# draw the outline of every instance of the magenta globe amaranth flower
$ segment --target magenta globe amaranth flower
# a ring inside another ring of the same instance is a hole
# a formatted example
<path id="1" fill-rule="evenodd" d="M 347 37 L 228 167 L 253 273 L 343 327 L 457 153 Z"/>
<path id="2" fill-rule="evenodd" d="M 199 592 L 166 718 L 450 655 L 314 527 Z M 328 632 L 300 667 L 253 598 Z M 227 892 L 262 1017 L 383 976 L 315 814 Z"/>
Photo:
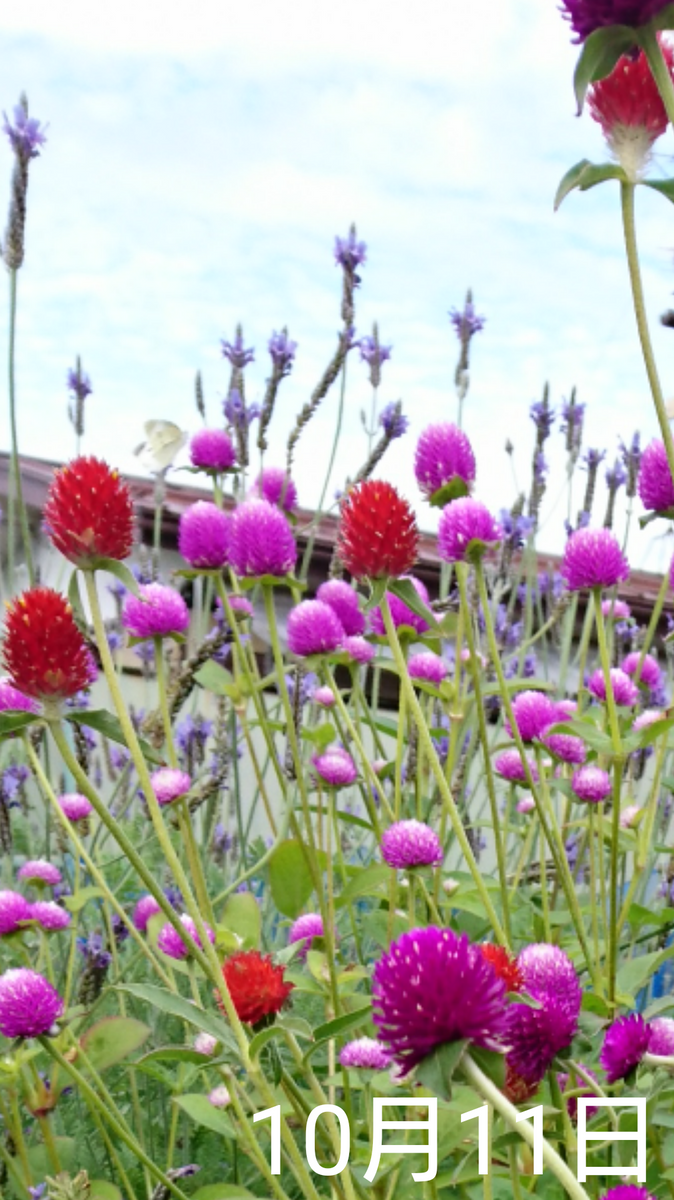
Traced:
<path id="1" fill-rule="evenodd" d="M 396 869 L 411 869 L 422 866 L 439 866 L 444 858 L 442 846 L 436 833 L 426 824 L 414 819 L 396 821 L 384 833 L 381 839 L 380 847 L 383 859 L 390 866 Z"/>
<path id="2" fill-rule="evenodd" d="M 632 730 L 637 731 L 646 728 L 659 721 L 665 719 L 665 712 L 657 709 L 646 709 L 636 717 L 632 725 Z"/>
<path id="3" fill-rule="evenodd" d="M 160 950 L 169 957 L 178 960 L 186 959 L 190 953 L 190 942 L 201 948 L 203 948 L 195 923 L 188 914 L 182 914 L 179 920 L 185 931 L 182 935 L 170 924 L 166 923 L 160 931 L 157 940 L 157 945 Z M 215 934 L 209 926 L 205 925 L 206 934 L 211 943 L 215 943 Z"/>
<path id="4" fill-rule="evenodd" d="M 669 1057 L 674 1055 L 674 1018 L 656 1017 L 648 1023 L 650 1032 L 648 1051 L 650 1055 Z"/>
<path id="5" fill-rule="evenodd" d="M 347 636 L 357 636 L 362 635 L 365 629 L 365 616 L 360 610 L 360 602 L 358 594 L 345 580 L 332 579 L 324 582 L 319 587 L 316 595 L 317 599 L 330 606 L 338 617 Z"/>
<path id="6" fill-rule="evenodd" d="M 154 793 L 158 803 L 162 806 L 169 805 L 174 801 L 187 795 L 192 785 L 191 777 L 185 772 L 176 768 L 162 767 L 152 773 L 151 780 Z"/>
<path id="7" fill-rule="evenodd" d="M 650 689 L 657 687 L 661 680 L 661 671 L 657 661 L 651 654 L 645 654 L 642 661 L 640 652 L 636 651 L 627 655 L 621 665 L 621 669 L 630 676 L 636 677 L 638 671 L 639 677 L 638 682 Z"/>
<path id="8" fill-rule="evenodd" d="M 209 1093 L 208 1098 L 211 1105 L 217 1108 L 226 1108 L 231 1102 L 231 1096 L 229 1091 L 225 1085 L 218 1085 Z"/>
<path id="9" fill-rule="evenodd" d="M 452 424 L 444 423 L 427 427 L 422 433 L 416 447 L 414 467 L 416 479 L 423 494 L 433 506 L 443 506 L 456 499 L 465 496 L 471 489 L 475 479 L 476 470 L 474 453 L 467 436 Z"/>
<path id="10" fill-rule="evenodd" d="M 501 777 L 513 783 L 528 783 L 526 772 L 519 750 L 515 747 L 506 750 L 499 754 L 494 761 L 494 768 Z M 537 765 L 533 759 L 527 759 L 529 770 L 534 782 L 538 782 L 539 776 Z"/>
<path id="11" fill-rule="evenodd" d="M 545 693 L 531 690 L 517 693 L 512 702 L 512 708 L 518 732 L 523 742 L 530 742 L 541 737 L 544 732 L 552 725 L 560 722 L 560 716 L 558 708 Z M 506 730 L 513 737 L 513 732 L 509 720 L 506 720 Z"/>
<path id="12" fill-rule="evenodd" d="M 616 599 L 607 599 L 602 601 L 601 610 L 603 616 L 618 621 L 626 620 L 630 618 L 631 614 L 631 610 L 628 604 L 623 601 Z"/>
<path id="13" fill-rule="evenodd" d="M 449 671 L 448 663 L 440 656 L 431 651 L 424 651 L 410 656 L 408 660 L 408 672 L 411 678 L 439 685 L 447 675 Z"/>
<path id="14" fill-rule="evenodd" d="M 36 700 L 26 695 L 14 686 L 8 680 L 4 679 L 0 681 L 0 712 L 11 711 L 23 711 L 33 713 L 39 712 L 39 705 Z"/>
<path id="15" fill-rule="evenodd" d="M 224 430 L 216 429 L 201 429 L 193 436 L 190 443 L 190 458 L 193 465 L 200 469 L 218 474 L 231 469 L 236 464 L 236 453 L 231 438 Z"/>
<path id="16" fill-rule="evenodd" d="M 467 496 L 454 501 L 443 510 L 438 533 L 438 546 L 440 557 L 448 562 L 472 562 L 480 559 L 488 548 L 497 544 L 502 540 L 502 529 L 494 519 L 484 504 Z"/>
<path id="17" fill-rule="evenodd" d="M 560 570 L 569 590 L 573 592 L 585 589 L 607 588 L 629 579 L 629 565 L 614 534 L 608 529 L 599 529 L 581 528 L 572 533 L 567 542 Z"/>
<path id="18" fill-rule="evenodd" d="M 521 799 L 516 803 L 516 811 L 522 814 L 527 815 L 535 809 L 535 801 L 532 795 L 521 797 Z"/>
<path id="19" fill-rule="evenodd" d="M 199 569 L 219 569 L 227 564 L 229 552 L 231 517 L 211 502 L 198 501 L 183 513 L 180 519 L 178 541 L 180 554 L 193 567 Z"/>
<path id="20" fill-rule="evenodd" d="M 307 913 L 296 919 L 290 928 L 288 936 L 289 945 L 298 942 L 303 943 L 298 953 L 298 958 L 305 959 L 314 938 L 322 938 L 324 934 L 324 927 L 322 917 L 317 913 Z"/>
<path id="21" fill-rule="evenodd" d="M 351 659 L 355 662 L 364 665 L 368 664 L 375 656 L 375 648 L 364 637 L 358 636 L 350 636 L 343 639 L 340 648 Z"/>
<path id="22" fill-rule="evenodd" d="M 333 608 L 320 600 L 306 600 L 300 602 L 289 614 L 287 622 L 287 639 L 290 652 L 300 657 L 335 652 L 344 637 L 344 629 Z"/>
<path id="23" fill-rule="evenodd" d="M 263 469 L 251 489 L 251 496 L 257 496 L 282 509 L 287 513 L 291 513 L 296 509 L 298 501 L 297 489 L 292 479 L 284 469 L 271 466 Z"/>
<path id="24" fill-rule="evenodd" d="M 594 765 L 588 765 L 582 767 L 574 773 L 571 784 L 573 792 L 577 799 L 590 803 L 599 803 L 606 799 L 611 791 L 611 779 L 606 771 Z"/>
<path id="25" fill-rule="evenodd" d="M 641 458 L 637 488 L 639 496 L 645 508 L 657 512 L 662 512 L 674 507 L 674 486 L 665 448 L 662 441 L 655 439 L 644 450 Z"/>
<path id="26" fill-rule="evenodd" d="M 45 860 L 29 860 L 20 867 L 17 873 L 18 878 L 34 884 L 53 887 L 60 883 L 62 878 L 60 870 L 54 865 Z"/>
<path id="27" fill-rule="evenodd" d="M 404 602 L 392 593 L 387 592 L 386 597 L 393 623 L 397 630 L 402 626 L 408 626 L 418 633 L 425 633 L 429 627 L 426 620 L 412 611 Z M 378 605 L 370 612 L 370 624 L 372 632 L 378 636 L 385 636 L 385 629 L 381 610 Z M 425 605 L 429 605 L 429 594 L 423 582 L 415 576 L 403 576 L 402 578 L 410 582 L 420 599 Z"/>
<path id="28" fill-rule="evenodd" d="M 151 583 L 140 587 L 140 597 L 128 592 L 124 602 L 122 612 L 122 621 L 127 631 L 135 638 L 143 639 L 183 634 L 188 627 L 190 618 L 188 609 L 184 599 L 176 590 L 160 583 Z"/>
<path id="29" fill-rule="evenodd" d="M 611 668 L 609 672 L 614 699 L 617 705 L 627 707 L 633 706 L 638 700 L 640 695 L 638 687 L 625 671 L 620 668 Z M 593 696 L 602 701 L 606 701 L 606 680 L 603 669 L 599 668 L 593 672 L 588 681 L 588 689 Z"/>
<path id="30" fill-rule="evenodd" d="M 612 1188 L 607 1192 L 603 1193 L 599 1200 L 656 1200 L 656 1197 L 646 1188 L 638 1185 L 630 1184 L 621 1184 Z"/>
<path id="31" fill-rule="evenodd" d="M 41 974 L 26 968 L 7 970 L 0 978 L 0 1032 L 9 1039 L 37 1037 L 50 1034 L 64 1010 L 63 1002 L 55 988 Z"/>
<path id="32" fill-rule="evenodd" d="M 569 734 L 559 733 L 543 734 L 541 741 L 554 757 L 560 761 L 575 765 L 583 764 L 587 756 L 586 748 L 581 738 Z"/>
<path id="33" fill-rule="evenodd" d="M 61 809 L 65 816 L 73 823 L 87 821 L 93 811 L 93 807 L 90 801 L 84 796 L 78 793 L 66 793 L 57 797 L 58 802 Z"/>
<path id="34" fill-rule="evenodd" d="M 377 1040 L 369 1037 L 361 1037 L 347 1043 L 340 1052 L 339 1059 L 340 1065 L 347 1068 L 378 1070 L 387 1070 L 391 1064 L 391 1055 Z"/>
<path id="35" fill-rule="evenodd" d="M 583 41 L 596 30 L 607 26 L 622 25 L 636 28 L 645 25 L 661 12 L 671 0 L 563 0 L 563 13 L 570 23 L 578 41 Z"/>
<path id="36" fill-rule="evenodd" d="M 380 1039 L 390 1051 L 397 1064 L 409 1071 L 439 1046 L 464 1039 L 488 1049 L 498 1049 L 506 1030 L 505 985 L 484 957 L 479 946 L 472 945 L 465 934 L 459 937 L 452 929 L 431 926 L 405 932 L 375 964 L 373 979 L 373 1018 Z"/>
<path id="37" fill-rule="evenodd" d="M 606 1073 L 609 1084 L 628 1076 L 642 1060 L 648 1050 L 651 1033 L 648 1025 L 640 1014 L 635 1013 L 620 1018 L 607 1028 L 599 1058 L 600 1064 Z"/>
<path id="38" fill-rule="evenodd" d="M 324 708 L 330 708 L 334 707 L 336 700 L 335 694 L 331 687 L 326 685 L 318 687 L 314 691 L 312 697 L 313 702 Z"/>
<path id="39" fill-rule="evenodd" d="M 284 576 L 293 570 L 296 562 L 297 552 L 294 536 L 287 518 L 281 510 L 267 500 L 253 499 L 238 506 L 233 513 L 230 535 L 230 565 L 240 577 L 257 577 L 267 575 L 278 577 Z"/>
<path id="40" fill-rule="evenodd" d="M 540 1082 L 558 1054 L 570 1045 L 577 1031 L 578 1023 L 578 1014 L 554 997 L 550 997 L 539 1008 L 532 1008 L 522 1003 L 512 1003 L 507 1010 L 507 1028 L 506 1040 L 510 1047 L 507 1056 L 507 1065 L 530 1086 Z"/>
<path id="41" fill-rule="evenodd" d="M 347 751 L 341 747 L 335 745 L 330 747 L 320 755 L 314 755 L 311 760 L 314 769 L 321 780 L 329 786 L 335 788 L 352 785 L 356 780 L 358 774 L 356 765 Z"/>
<path id="42" fill-rule="evenodd" d="M 12 934 L 19 930 L 25 922 L 30 920 L 30 905 L 23 895 L 10 889 L 0 891 L 0 936 Z"/>
<path id="43" fill-rule="evenodd" d="M 137 902 L 134 909 L 132 919 L 135 928 L 140 932 L 145 933 L 149 922 L 152 917 L 162 911 L 158 902 L 152 895 L 144 895 Z"/>
<path id="44" fill-rule="evenodd" d="M 30 906 L 31 919 L 36 922 L 45 932 L 56 932 L 67 928 L 71 922 L 71 915 L 55 901 L 37 901 Z"/>
<path id="45" fill-rule="evenodd" d="M 573 964 L 567 954 L 557 946 L 547 943 L 534 943 L 525 947 L 517 956 L 517 964 L 523 980 L 525 989 L 532 997 L 544 1003 L 553 998 L 567 1006 L 577 1017 L 580 1011 L 582 994 L 580 984 Z"/>

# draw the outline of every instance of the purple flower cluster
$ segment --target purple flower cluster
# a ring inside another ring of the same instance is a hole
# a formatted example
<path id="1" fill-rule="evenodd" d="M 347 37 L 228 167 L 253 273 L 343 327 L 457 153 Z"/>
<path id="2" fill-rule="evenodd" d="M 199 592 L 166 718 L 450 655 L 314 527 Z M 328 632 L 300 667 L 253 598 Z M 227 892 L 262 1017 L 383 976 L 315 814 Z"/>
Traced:
<path id="1" fill-rule="evenodd" d="M 311 760 L 313 766 L 319 778 L 330 787 L 337 788 L 351 785 L 356 781 L 358 773 L 356 765 L 347 751 L 337 745 L 332 745 L 320 755 L 314 755 Z"/>
<path id="2" fill-rule="evenodd" d="M 27 968 L 7 970 L 0 978 L 0 1031 L 7 1039 L 37 1037 L 50 1033 L 56 1022 L 63 1014 L 64 1005 L 57 991 L 43 976 Z"/>
<path id="3" fill-rule="evenodd" d="M 444 858 L 443 848 L 437 834 L 426 824 L 414 819 L 397 821 L 386 829 L 382 837 L 380 846 L 383 860 L 394 869 L 412 869 L 423 866 L 440 866 Z"/>
<path id="4" fill-rule="evenodd" d="M 324 934 L 324 927 L 322 917 L 317 913 L 310 913 L 302 915 L 296 919 L 289 930 L 288 939 L 289 945 L 300 941 L 301 945 L 298 955 L 299 959 L 305 959 L 314 938 L 322 938 Z"/>
<path id="5" fill-rule="evenodd" d="M 507 1058 L 508 1065 L 526 1082 L 533 1085 L 539 1083 L 556 1056 L 570 1045 L 577 1031 L 581 1002 L 581 990 L 574 967 L 567 955 L 559 947 L 542 943 L 528 946 L 521 952 L 517 959 L 525 990 L 538 1004 L 537 1009 L 518 1003 L 511 1004 L 507 1010 L 509 1051 Z"/>
<path id="6" fill-rule="evenodd" d="M 190 618 L 188 607 L 180 594 L 174 589 L 159 583 L 151 583 L 140 588 L 140 597 L 128 593 L 123 604 L 122 619 L 124 626 L 131 635 L 142 639 L 167 636 L 184 633 L 189 624 Z"/>
<path id="7" fill-rule="evenodd" d="M 302 657 L 318 654 L 332 653 L 337 649 L 344 636 L 344 629 L 333 608 L 321 600 L 302 600 L 289 614 L 287 625 L 288 646 L 292 654 Z"/>
<path id="8" fill-rule="evenodd" d="M 593 530 L 588 528 L 582 528 L 571 534 L 566 545 L 561 571 L 570 591 L 611 587 L 629 578 L 629 566 L 614 534 L 608 529 Z"/>
<path id="9" fill-rule="evenodd" d="M 230 563 L 235 572 L 241 577 L 257 577 L 265 575 L 284 576 L 293 570 L 298 555 L 292 530 L 286 516 L 274 505 L 263 499 L 252 499 L 238 506 L 234 512 L 230 532 Z"/>
<path id="10" fill-rule="evenodd" d="M 461 312 L 454 307 L 449 313 L 450 320 L 461 342 L 469 341 L 475 334 L 483 329 L 487 319 L 476 314 L 472 300 L 468 299 L 465 303 L 464 308 Z"/>
<path id="11" fill-rule="evenodd" d="M 467 436 L 454 425 L 446 423 L 428 426 L 422 433 L 416 447 L 414 469 L 417 482 L 423 495 L 433 504 L 443 505 L 457 497 L 464 496 L 471 490 L 476 474 L 475 456 Z"/>
<path id="12" fill-rule="evenodd" d="M 360 610 L 359 595 L 346 581 L 335 579 L 325 581 L 319 587 L 317 593 L 317 599 L 331 607 L 338 618 L 346 635 L 350 636 L 360 636 L 365 631 L 365 618 Z"/>
<path id="13" fill-rule="evenodd" d="M 288 473 L 282 468 L 270 466 L 264 468 L 251 489 L 251 497 L 258 497 L 278 507 L 287 513 L 291 513 L 296 509 L 298 502 L 297 488 Z"/>
<path id="14" fill-rule="evenodd" d="M 638 494 L 645 508 L 659 513 L 674 507 L 674 486 L 665 448 L 662 441 L 654 439 L 644 450 L 641 456 L 637 486 Z"/>
<path id="15" fill-rule="evenodd" d="M 220 569 L 228 563 L 231 524 L 232 518 L 213 503 L 205 501 L 197 501 L 181 515 L 178 538 L 179 550 L 183 558 L 195 569 Z"/>
<path id="16" fill-rule="evenodd" d="M 290 340 L 286 329 L 279 332 L 273 331 L 268 342 L 268 350 L 274 366 L 280 369 L 282 377 L 287 376 L 291 371 L 297 348 L 297 342 Z"/>
<path id="17" fill-rule="evenodd" d="M 487 548 L 497 544 L 502 540 L 503 532 L 486 507 L 481 502 L 466 496 L 453 501 L 443 510 L 438 533 L 438 546 L 440 557 L 449 563 L 471 561 L 482 556 Z"/>
<path id="18" fill-rule="evenodd" d="M 423 618 L 415 613 L 401 600 L 391 593 L 387 592 L 386 596 L 394 626 L 398 629 L 402 626 L 407 626 L 420 634 L 428 631 L 428 624 Z M 370 612 L 370 624 L 372 632 L 378 636 L 384 636 L 385 631 L 383 619 L 379 605 Z M 429 603 L 429 594 L 423 582 L 414 576 L 401 577 L 410 581 L 424 605 Z"/>
<path id="19" fill-rule="evenodd" d="M 16 105 L 13 111 L 14 125 L 9 121 L 7 114 L 3 113 L 4 120 L 3 131 L 6 135 L 14 152 L 20 159 L 28 160 L 39 156 L 39 149 L 46 141 L 46 136 L 40 122 L 34 118 L 30 118 L 23 104 Z"/>
<path id="20" fill-rule="evenodd" d="M 236 464 L 236 452 L 230 437 L 224 430 L 216 429 L 202 429 L 193 435 L 190 444 L 190 457 L 192 465 L 203 470 L 218 473 L 230 470 Z"/>
<path id="21" fill-rule="evenodd" d="M 362 1037 L 347 1043 L 342 1049 L 339 1056 L 340 1065 L 347 1068 L 378 1070 L 387 1070 L 391 1064 L 391 1056 L 377 1040 L 369 1037 Z"/>

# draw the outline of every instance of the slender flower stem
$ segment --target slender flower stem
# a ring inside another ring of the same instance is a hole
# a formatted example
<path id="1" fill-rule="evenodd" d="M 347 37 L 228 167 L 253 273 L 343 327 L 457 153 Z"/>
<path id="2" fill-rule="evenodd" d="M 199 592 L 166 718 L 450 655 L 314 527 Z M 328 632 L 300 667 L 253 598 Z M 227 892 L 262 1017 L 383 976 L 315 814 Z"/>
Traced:
<path id="1" fill-rule="evenodd" d="M 29 524 L 23 494 L 18 452 L 18 438 L 16 413 L 15 365 L 16 313 L 17 287 L 17 269 L 10 269 L 10 280 L 8 372 L 11 443 L 11 477 L 9 490 L 8 569 L 8 584 L 11 589 L 15 586 L 14 570 L 15 536 L 14 504 L 15 498 L 17 503 L 30 585 L 34 585 L 35 580 Z"/>
<path id="2" fill-rule="evenodd" d="M 306 549 L 303 556 L 299 578 L 306 581 L 311 559 L 317 529 L 323 514 L 323 507 L 333 469 L 341 432 L 344 411 L 347 371 L 347 360 L 345 356 L 341 369 L 340 397 L 339 398 L 337 422 L 331 448 L 330 456 L 319 501 L 307 537 Z"/>
<path id="3" fill-rule="evenodd" d="M 641 647 L 637 669 L 634 675 L 634 681 L 637 685 L 640 681 L 645 657 L 649 650 L 655 636 L 661 615 L 670 586 L 669 569 L 664 574 L 643 642 Z"/>

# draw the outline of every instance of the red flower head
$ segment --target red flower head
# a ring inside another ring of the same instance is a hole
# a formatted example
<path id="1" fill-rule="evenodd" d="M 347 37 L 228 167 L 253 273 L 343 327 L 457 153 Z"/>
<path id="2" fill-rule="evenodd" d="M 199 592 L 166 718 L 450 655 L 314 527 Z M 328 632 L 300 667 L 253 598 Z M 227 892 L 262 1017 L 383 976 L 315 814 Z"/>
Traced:
<path id="1" fill-rule="evenodd" d="M 483 956 L 492 966 L 496 974 L 506 985 L 507 991 L 515 993 L 524 990 L 524 978 L 516 960 L 505 948 L 492 943 L 482 943 L 481 948 Z"/>
<path id="2" fill-rule="evenodd" d="M 92 679 L 92 656 L 74 620 L 70 605 L 62 595 L 49 588 L 37 587 L 27 591 L 7 605 L 3 653 L 4 664 L 14 685 L 26 694 L 41 700 L 68 698 L 89 685 Z"/>
<path id="3" fill-rule="evenodd" d="M 84 567 L 97 557 L 107 557 L 122 560 L 131 553 L 133 538 L 133 508 L 129 489 L 117 472 L 95 457 L 80 457 L 56 471 L 48 495 L 44 511 L 44 518 L 51 541 L 70 561 Z"/>
<path id="4" fill-rule="evenodd" d="M 531 1099 L 536 1093 L 540 1085 L 538 1082 L 532 1084 L 523 1079 L 509 1062 L 506 1056 L 506 1070 L 505 1085 L 503 1089 L 504 1094 L 513 1104 L 520 1105 Z"/>
<path id="5" fill-rule="evenodd" d="M 294 986 L 284 981 L 284 971 L 282 966 L 273 964 L 271 956 L 262 954 L 258 951 L 242 951 L 231 955 L 223 964 L 223 975 L 239 1018 L 242 1022 L 255 1025 L 268 1015 L 277 1013 L 282 1008 Z M 221 1000 L 216 996 L 219 1006 L 223 1008 Z"/>
<path id="6" fill-rule="evenodd" d="M 609 147 L 631 180 L 637 180 L 649 161 L 652 144 L 667 131 L 668 120 L 665 108 L 644 53 L 640 51 L 635 59 L 625 56 L 621 57 L 611 74 L 592 85 L 588 93 L 588 105 L 591 115 L 600 125 Z M 660 38 L 661 47 L 670 75 L 674 66 L 674 51 L 671 45 Z"/>
<path id="7" fill-rule="evenodd" d="M 396 577 L 408 573 L 416 560 L 419 536 L 415 516 L 410 506 L 390 483 L 368 480 L 350 489 L 342 505 L 337 547 L 339 556 L 347 570 L 357 579 Z"/>

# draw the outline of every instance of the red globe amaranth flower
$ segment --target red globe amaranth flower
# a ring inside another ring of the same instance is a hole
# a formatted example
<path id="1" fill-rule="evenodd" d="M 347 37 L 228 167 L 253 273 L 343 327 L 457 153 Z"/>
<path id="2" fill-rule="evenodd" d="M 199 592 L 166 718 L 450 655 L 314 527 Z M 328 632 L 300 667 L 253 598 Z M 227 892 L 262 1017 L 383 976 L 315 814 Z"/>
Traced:
<path id="1" fill-rule="evenodd" d="M 231 955 L 223 964 L 223 976 L 228 987 L 233 1004 L 239 1018 L 242 1022 L 255 1025 L 265 1017 L 278 1012 L 284 1005 L 295 985 L 284 982 L 284 968 L 273 963 L 270 955 L 263 955 L 258 951 L 242 951 Z M 221 999 L 216 995 L 217 1002 L 224 1011 Z"/>
<path id="2" fill-rule="evenodd" d="M 521 992 L 524 988 L 524 978 L 517 961 L 504 947 L 491 943 L 482 943 L 481 948 L 483 956 L 491 965 L 497 975 L 505 984 L 508 992 Z"/>
<path id="3" fill-rule="evenodd" d="M 342 503 L 337 549 L 341 561 L 355 579 L 375 579 L 403 575 L 410 570 L 416 560 L 419 536 L 415 516 L 408 502 L 403 499 L 392 485 L 386 482 L 367 480 L 351 489 Z"/>
<path id="4" fill-rule="evenodd" d="M 644 53 L 640 51 L 635 59 L 625 56 L 621 57 L 610 75 L 592 85 L 588 92 L 588 106 L 591 115 L 601 127 L 609 147 L 632 181 L 640 177 L 650 157 L 650 151 L 655 141 L 666 132 L 668 121 L 666 111 Z M 660 37 L 660 46 L 670 74 L 674 65 L 674 50 Z"/>
<path id="5" fill-rule="evenodd" d="M 96 457 L 80 457 L 57 470 L 49 490 L 44 511 L 44 520 L 51 541 L 70 561 L 84 567 L 99 556 L 122 560 L 131 553 L 134 527 L 133 508 L 129 489 L 117 472 Z"/>
<path id="6" fill-rule="evenodd" d="M 41 700 L 67 699 L 91 683 L 91 654 L 74 620 L 71 607 L 61 594 L 49 588 L 37 587 L 25 592 L 8 604 L 4 631 L 3 661 L 13 684 L 26 694 Z"/>

